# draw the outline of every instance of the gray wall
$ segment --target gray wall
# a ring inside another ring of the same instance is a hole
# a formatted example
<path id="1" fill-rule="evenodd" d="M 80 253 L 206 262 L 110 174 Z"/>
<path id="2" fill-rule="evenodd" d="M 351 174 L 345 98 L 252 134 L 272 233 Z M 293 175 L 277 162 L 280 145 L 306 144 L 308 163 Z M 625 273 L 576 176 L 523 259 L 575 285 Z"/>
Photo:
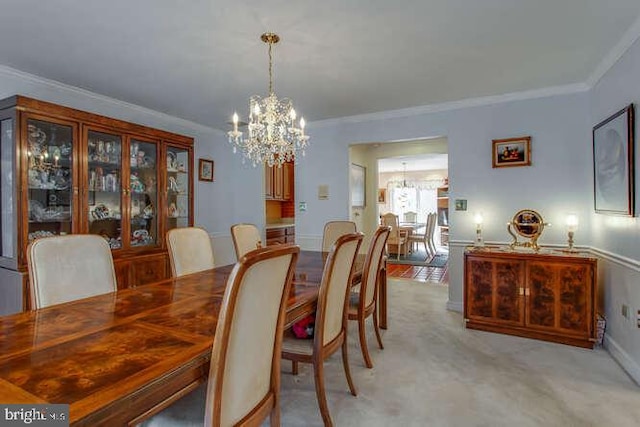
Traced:
<path id="1" fill-rule="evenodd" d="M 634 378 L 640 384 L 640 330 L 636 322 L 640 316 L 640 222 L 637 216 L 633 218 L 596 214 L 591 210 L 591 241 L 601 257 L 600 269 L 601 283 L 601 298 L 604 302 L 607 324 L 606 345 L 609 351 Z M 635 189 L 636 207 L 640 205 L 639 191 L 640 187 L 640 151 L 638 143 L 640 126 L 639 110 L 640 106 L 640 39 L 638 39 L 594 87 L 590 94 L 589 103 L 590 107 L 589 120 L 592 127 L 629 104 L 634 102 L 636 111 L 635 128 Z M 625 318 L 622 314 L 622 304 L 628 305 L 629 317 Z M 591 150 L 590 144 L 584 144 L 584 150 Z"/>

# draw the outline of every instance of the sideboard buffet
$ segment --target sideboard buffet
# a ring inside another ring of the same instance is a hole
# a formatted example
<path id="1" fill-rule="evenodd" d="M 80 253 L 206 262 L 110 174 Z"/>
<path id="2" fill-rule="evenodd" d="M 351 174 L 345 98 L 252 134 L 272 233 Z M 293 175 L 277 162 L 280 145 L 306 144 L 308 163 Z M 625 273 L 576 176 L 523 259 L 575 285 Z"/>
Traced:
<path id="1" fill-rule="evenodd" d="M 571 252 L 544 248 L 538 251 L 521 251 L 503 247 L 468 247 L 464 253 L 464 319 L 468 328 L 509 334 L 561 343 L 588 348 L 592 348 L 596 340 L 596 293 L 597 259 L 585 252 Z"/>
<path id="2" fill-rule="evenodd" d="M 164 278 L 168 275 L 168 259 L 164 236 L 169 229 L 193 225 L 193 138 L 21 96 L 0 100 L 0 205 L 2 212 L 0 227 L 0 281 L 3 287 L 12 282 L 21 285 L 21 310 L 30 309 L 26 248 L 33 239 L 66 234 L 87 233 L 102 235 L 112 249 L 119 288 L 132 287 Z M 17 310 L 0 306 L 1 312 Z M 2 293 L 10 296 L 11 290 L 0 289 Z"/>

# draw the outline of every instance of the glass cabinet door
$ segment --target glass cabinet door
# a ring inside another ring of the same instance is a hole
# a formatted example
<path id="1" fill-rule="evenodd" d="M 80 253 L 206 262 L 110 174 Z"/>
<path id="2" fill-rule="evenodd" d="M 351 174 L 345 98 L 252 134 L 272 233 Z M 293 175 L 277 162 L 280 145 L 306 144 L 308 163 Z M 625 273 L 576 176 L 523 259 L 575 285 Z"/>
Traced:
<path id="1" fill-rule="evenodd" d="M 189 226 L 190 208 L 191 204 L 190 185 L 190 173 L 189 166 L 191 163 L 189 150 L 179 147 L 168 145 L 166 154 L 167 158 L 167 172 L 166 181 L 167 189 L 166 193 L 167 213 L 166 227 L 167 231 L 174 228 L 185 227 Z"/>
<path id="2" fill-rule="evenodd" d="M 129 200 L 130 242 L 131 247 L 139 247 L 154 246 L 158 244 L 158 232 L 159 228 L 157 212 L 158 202 L 158 165 L 157 160 L 159 155 L 157 143 L 139 140 L 131 138 L 130 143 L 130 166 L 129 189 L 130 196 Z"/>
<path id="3" fill-rule="evenodd" d="M 73 179 L 74 127 L 30 118 L 26 120 L 27 126 L 26 132 L 28 164 L 27 174 L 28 186 L 28 241 L 43 237 L 68 234 L 73 232 L 72 221 L 73 217 L 74 187 Z"/>
<path id="4" fill-rule="evenodd" d="M 105 238 L 112 250 L 122 248 L 122 204 L 121 200 L 122 154 L 122 136 L 90 130 L 87 133 L 88 188 L 88 215 L 89 233 L 99 235 Z"/>
<path id="5" fill-rule="evenodd" d="M 0 117 L 0 208 L 1 212 L 0 235 L 0 265 L 4 265 L 15 268 L 17 264 L 17 236 L 16 234 L 17 226 L 15 182 L 15 168 L 14 159 L 15 151 L 14 138 L 15 116 L 12 114 Z"/>

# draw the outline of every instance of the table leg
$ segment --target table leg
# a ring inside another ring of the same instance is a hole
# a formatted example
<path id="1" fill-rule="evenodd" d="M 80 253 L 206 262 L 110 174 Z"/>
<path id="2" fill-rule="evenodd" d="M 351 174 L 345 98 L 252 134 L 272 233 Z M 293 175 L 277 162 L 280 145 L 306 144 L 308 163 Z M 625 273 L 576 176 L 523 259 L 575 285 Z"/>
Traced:
<path id="1" fill-rule="evenodd" d="M 386 259 L 383 259 L 380 271 L 378 277 L 378 302 L 379 328 L 387 330 L 387 284 L 386 263 Z"/>

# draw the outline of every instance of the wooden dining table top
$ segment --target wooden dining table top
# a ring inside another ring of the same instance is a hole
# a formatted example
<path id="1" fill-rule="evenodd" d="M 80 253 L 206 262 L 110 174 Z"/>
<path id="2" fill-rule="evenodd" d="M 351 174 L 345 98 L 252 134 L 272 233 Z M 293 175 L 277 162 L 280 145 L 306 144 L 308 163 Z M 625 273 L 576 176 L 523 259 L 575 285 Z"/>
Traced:
<path id="1" fill-rule="evenodd" d="M 124 425 L 142 420 L 158 404 L 186 393 L 207 378 L 212 344 L 225 287 L 233 264 L 181 277 L 13 315 L 0 317 L 0 403 L 64 403 L 70 405 L 70 420 L 72 425 Z M 326 253 L 301 250 L 296 266 L 294 282 L 287 303 L 287 325 L 314 312 Z M 359 281 L 365 256 L 359 255 L 356 264 L 354 282 Z"/>

